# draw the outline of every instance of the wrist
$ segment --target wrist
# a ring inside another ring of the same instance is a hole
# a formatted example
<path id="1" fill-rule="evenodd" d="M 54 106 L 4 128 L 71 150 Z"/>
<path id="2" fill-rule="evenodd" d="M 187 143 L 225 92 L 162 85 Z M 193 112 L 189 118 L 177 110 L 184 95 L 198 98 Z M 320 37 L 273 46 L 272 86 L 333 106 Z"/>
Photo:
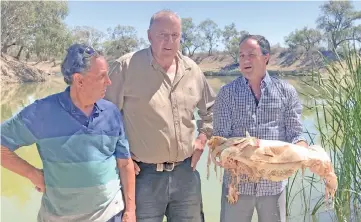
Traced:
<path id="1" fill-rule="evenodd" d="M 133 207 L 126 207 L 124 211 L 127 212 L 135 212 L 136 211 L 136 207 L 135 206 Z"/>
<path id="2" fill-rule="evenodd" d="M 30 166 L 29 169 L 26 170 L 26 178 L 27 178 L 31 181 L 33 182 L 35 177 L 36 177 L 37 173 L 37 171 L 41 171 L 40 170 L 32 166 Z"/>
<path id="3" fill-rule="evenodd" d="M 204 143 L 205 144 L 207 140 L 207 136 L 203 133 L 201 133 L 203 132 L 199 133 L 198 137 L 196 138 L 202 142 L 202 145 Z"/>
<path id="4" fill-rule="evenodd" d="M 25 171 L 25 177 L 28 178 L 31 182 L 35 173 L 36 168 L 34 167 L 28 167 Z"/>

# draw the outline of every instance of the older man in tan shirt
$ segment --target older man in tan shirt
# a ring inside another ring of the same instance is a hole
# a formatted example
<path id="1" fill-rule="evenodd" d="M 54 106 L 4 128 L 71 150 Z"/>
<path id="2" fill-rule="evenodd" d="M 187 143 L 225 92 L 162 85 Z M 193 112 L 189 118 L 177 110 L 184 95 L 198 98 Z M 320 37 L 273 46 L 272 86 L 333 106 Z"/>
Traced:
<path id="1" fill-rule="evenodd" d="M 196 222 L 203 221 L 201 188 L 200 177 L 196 165 L 202 153 L 207 140 L 212 134 L 212 108 L 216 95 L 208 84 L 204 75 L 196 63 L 179 52 L 181 33 L 181 19 L 174 13 L 170 11 L 160 11 L 151 18 L 148 36 L 151 46 L 142 50 L 124 55 L 115 62 L 110 70 L 110 77 L 112 84 L 107 90 L 105 98 L 113 102 L 123 111 L 126 131 L 137 170 L 136 185 L 136 205 L 137 221 L 144 222 L 161 222 L 166 214 L 168 221 L 181 222 Z M 198 135 L 195 139 L 195 128 L 194 113 L 197 107 L 200 119 L 197 123 Z"/>

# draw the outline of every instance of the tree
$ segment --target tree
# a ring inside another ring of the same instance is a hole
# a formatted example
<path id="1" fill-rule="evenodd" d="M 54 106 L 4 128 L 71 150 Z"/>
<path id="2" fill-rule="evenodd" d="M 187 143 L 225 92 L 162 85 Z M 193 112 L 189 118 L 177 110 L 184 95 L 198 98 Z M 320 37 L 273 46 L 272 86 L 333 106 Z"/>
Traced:
<path id="1" fill-rule="evenodd" d="M 105 33 L 96 29 L 92 27 L 86 26 L 76 26 L 72 31 L 72 35 L 75 42 L 79 43 L 83 43 L 89 45 L 90 45 L 95 48 L 98 49 L 101 47 L 103 40 L 104 36 L 105 38 Z"/>
<path id="2" fill-rule="evenodd" d="M 60 46 L 64 45 L 64 36 L 67 36 L 64 20 L 68 13 L 68 9 L 67 2 L 61 1 L 27 1 L 23 2 L 11 1 L 2 1 L 1 10 L 2 27 L 1 32 L 2 36 L 1 40 L 2 46 L 1 51 L 7 53 L 9 47 L 16 45 L 20 47 L 16 57 L 19 58 L 25 47 L 29 53 L 33 53 L 45 59 L 48 55 L 54 57 L 65 51 Z"/>
<path id="3" fill-rule="evenodd" d="M 230 25 L 225 26 L 223 33 L 222 31 L 223 40 L 223 44 L 224 42 L 226 52 L 233 58 L 235 63 L 237 63 L 239 59 L 239 47 L 240 39 L 245 35 L 249 33 L 245 31 L 242 31 L 238 32 L 236 28 L 235 23 L 231 23 Z"/>
<path id="4" fill-rule="evenodd" d="M 322 39 L 322 35 L 321 32 L 315 29 L 304 27 L 304 28 L 299 30 L 297 29 L 289 34 L 289 35 L 285 37 L 285 42 L 292 50 L 296 51 L 301 50 L 302 53 L 307 53 L 318 46 Z"/>
<path id="5" fill-rule="evenodd" d="M 114 29 L 110 28 L 107 29 L 108 33 L 108 39 L 105 41 L 103 46 L 106 54 L 110 59 L 119 57 L 125 54 L 133 51 L 140 47 L 140 46 L 146 42 L 142 39 L 138 39 L 137 34 L 137 32 L 135 28 L 131 26 L 127 26 L 117 25 Z"/>
<path id="6" fill-rule="evenodd" d="M 355 32 L 354 22 L 359 19 L 361 19 L 361 11 L 356 11 L 350 1 L 330 1 L 320 6 L 322 13 L 317 20 L 318 28 L 323 30 L 328 36 L 329 46 L 332 50 L 336 50 L 339 45 L 345 41 L 354 40 L 361 41 L 360 35 L 357 37 L 353 35 Z"/>
<path id="7" fill-rule="evenodd" d="M 50 26 L 43 30 L 43 32 L 37 32 L 34 37 L 34 42 L 31 46 L 31 51 L 36 54 L 37 58 L 41 61 L 52 60 L 55 67 L 55 60 L 63 57 L 66 52 L 66 49 L 73 43 L 73 39 L 71 33 L 71 32 L 65 24 L 60 24 L 55 27 Z"/>
<path id="8" fill-rule="evenodd" d="M 221 35 L 221 30 L 219 29 L 217 24 L 213 21 L 209 19 L 206 19 L 206 20 L 200 23 L 199 27 L 200 31 L 204 34 L 205 41 L 207 42 L 208 51 L 208 55 L 212 55 L 213 49 L 218 46 L 217 43 L 218 42 Z"/>
<path id="9" fill-rule="evenodd" d="M 187 54 L 191 57 L 193 56 L 196 50 L 200 48 L 204 45 L 204 41 L 201 37 L 199 27 L 198 27 L 193 23 L 192 18 L 183 18 L 182 21 L 182 30 L 181 45 L 183 54 Z M 188 53 L 185 53 L 185 51 L 188 51 Z"/>
<path id="10" fill-rule="evenodd" d="M 20 45 L 24 43 L 26 35 L 34 26 L 36 14 L 35 16 L 35 8 L 33 2 L 4 1 L 2 1 L 1 6 L 1 43 L 2 47 L 0 52 L 7 53 L 9 47 L 16 45 Z"/>

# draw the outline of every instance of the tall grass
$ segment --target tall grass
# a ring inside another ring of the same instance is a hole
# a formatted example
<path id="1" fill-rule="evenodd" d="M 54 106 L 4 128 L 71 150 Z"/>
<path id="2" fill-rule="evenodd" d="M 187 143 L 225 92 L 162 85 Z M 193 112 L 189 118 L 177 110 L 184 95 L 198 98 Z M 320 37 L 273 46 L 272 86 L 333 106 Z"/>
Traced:
<path id="1" fill-rule="evenodd" d="M 316 115 L 316 122 L 318 133 L 317 143 L 321 144 L 325 149 L 329 151 L 338 179 L 338 189 L 335 198 L 333 216 L 334 220 L 339 221 L 361 221 L 361 59 L 356 50 L 348 49 L 344 54 L 343 58 L 336 62 L 330 62 L 324 59 L 325 67 L 326 72 L 321 74 L 318 72 L 314 75 L 313 80 L 306 83 L 312 89 L 313 93 L 306 95 L 313 104 L 312 108 Z M 314 206 L 311 206 L 311 192 L 319 192 L 315 185 L 321 183 L 314 177 L 306 177 L 307 183 L 302 183 L 300 190 L 292 198 L 291 193 L 294 186 L 295 177 L 289 180 L 289 186 L 287 192 L 287 203 L 289 207 L 296 195 L 301 195 L 304 206 L 305 215 L 309 214 L 314 215 L 323 207 L 323 197 L 320 198 Z M 290 214 L 290 210 L 288 207 L 288 214 Z M 311 143 L 316 143 L 312 139 Z"/>

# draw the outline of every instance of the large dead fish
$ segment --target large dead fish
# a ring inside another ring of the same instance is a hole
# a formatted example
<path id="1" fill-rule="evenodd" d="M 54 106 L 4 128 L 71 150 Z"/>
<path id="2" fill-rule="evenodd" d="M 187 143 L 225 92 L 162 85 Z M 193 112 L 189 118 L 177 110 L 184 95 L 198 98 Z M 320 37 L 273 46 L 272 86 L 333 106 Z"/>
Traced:
<path id="1" fill-rule="evenodd" d="M 261 179 L 265 179 L 273 181 L 281 181 L 287 179 L 297 172 L 297 170 L 302 169 L 302 176 L 305 168 L 313 167 L 315 173 L 325 180 L 325 200 L 328 201 L 330 196 L 333 200 L 337 187 L 337 179 L 329 156 L 322 147 L 315 145 L 309 146 L 308 148 L 293 144 L 276 140 L 263 140 L 252 137 L 247 133 L 247 137 L 238 137 L 226 138 L 214 136 L 209 140 L 208 145 L 210 149 L 209 153 L 209 157 L 207 165 L 208 169 L 207 177 L 209 177 L 209 167 L 212 160 L 215 165 L 215 170 L 219 166 L 229 171 L 232 177 L 232 181 L 229 185 L 228 193 L 227 197 L 230 204 L 238 201 L 238 193 L 236 188 L 241 181 L 240 176 L 246 174 L 248 177 L 246 181 L 252 182 L 256 182 Z"/>

